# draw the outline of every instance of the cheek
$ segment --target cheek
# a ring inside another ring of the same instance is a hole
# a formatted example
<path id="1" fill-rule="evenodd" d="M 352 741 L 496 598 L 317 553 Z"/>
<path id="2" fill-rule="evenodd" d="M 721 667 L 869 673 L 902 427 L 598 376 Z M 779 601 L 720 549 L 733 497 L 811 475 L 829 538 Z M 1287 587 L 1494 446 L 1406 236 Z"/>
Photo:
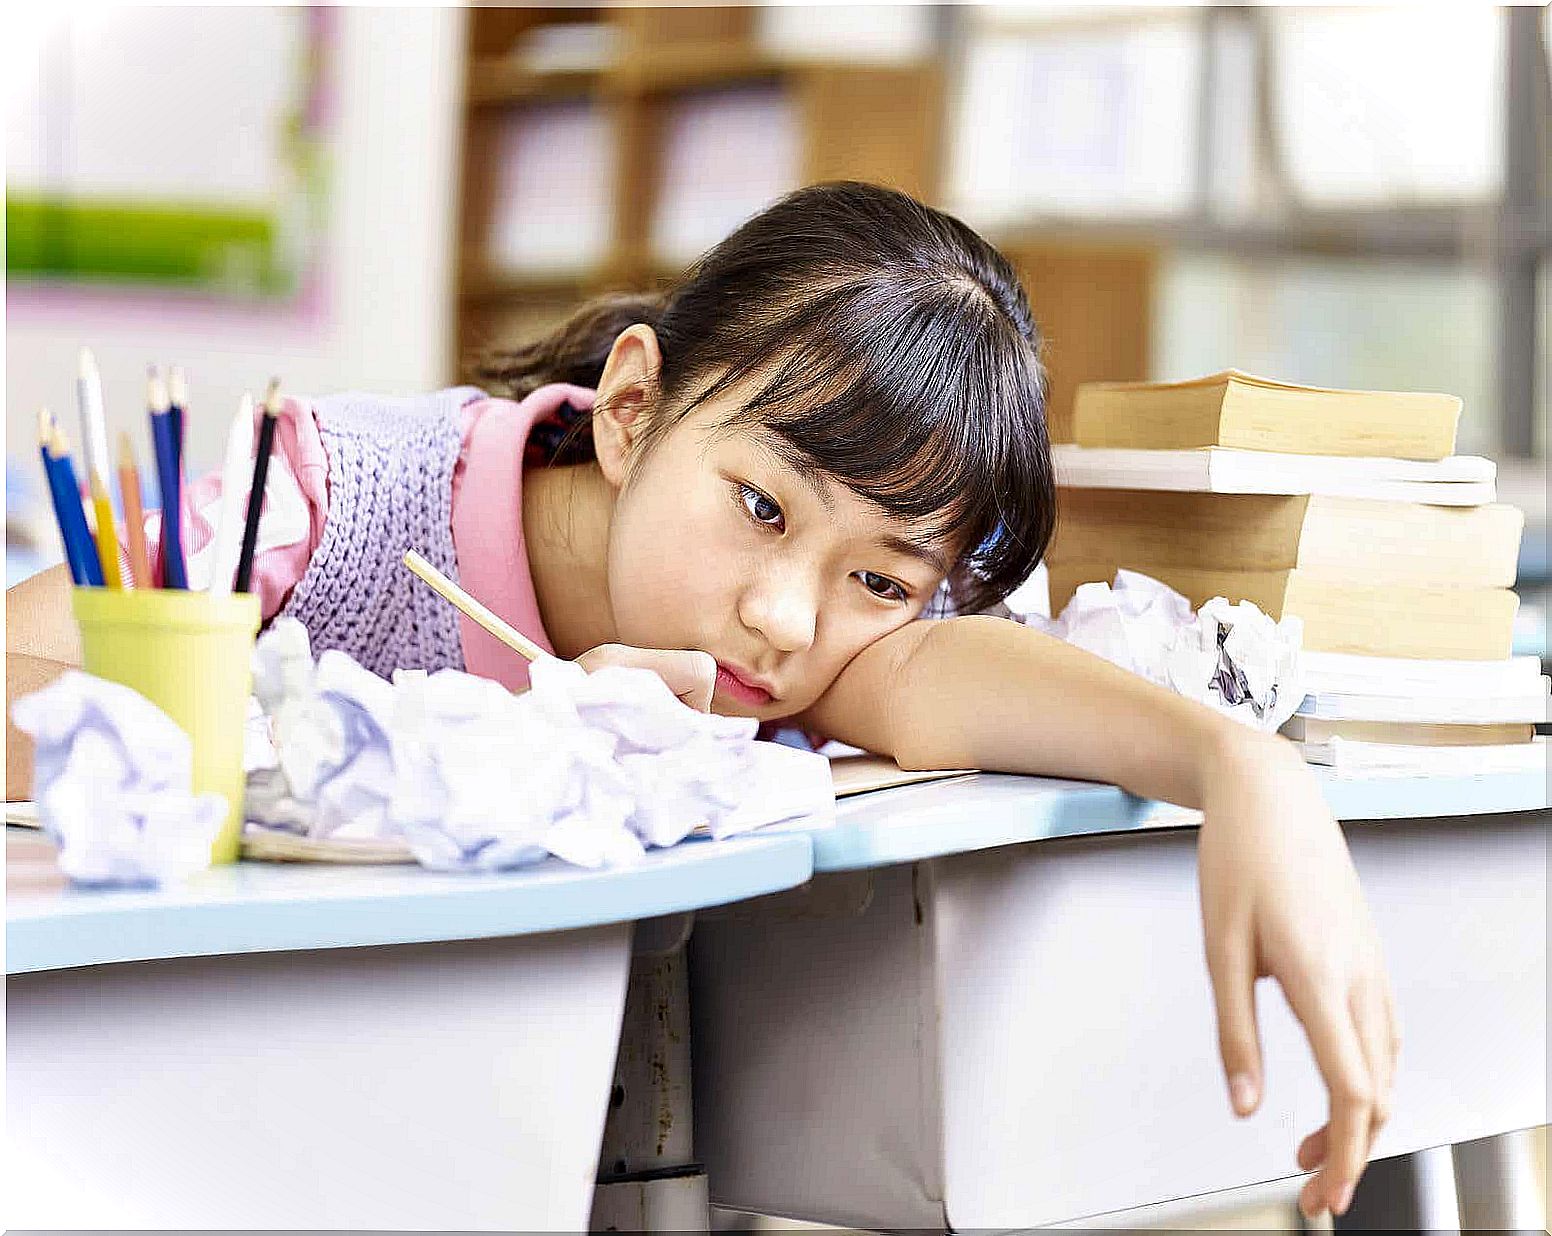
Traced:
<path id="1" fill-rule="evenodd" d="M 621 496 L 614 513 L 608 554 L 610 599 L 619 641 L 640 646 L 691 647 L 699 636 L 723 629 L 734 601 L 739 554 L 732 520 L 697 486 L 642 485 Z"/>

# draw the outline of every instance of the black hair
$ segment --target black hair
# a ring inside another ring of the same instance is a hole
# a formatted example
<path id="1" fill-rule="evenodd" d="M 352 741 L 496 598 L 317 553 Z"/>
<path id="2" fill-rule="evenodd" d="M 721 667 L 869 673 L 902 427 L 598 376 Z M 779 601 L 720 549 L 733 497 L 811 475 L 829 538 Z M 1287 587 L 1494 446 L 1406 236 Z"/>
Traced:
<path id="1" fill-rule="evenodd" d="M 942 538 L 956 559 L 951 578 L 956 604 L 966 612 L 987 608 L 1018 586 L 1042 558 L 1055 526 L 1055 489 L 1047 436 L 1040 336 L 1018 278 L 1002 253 L 957 219 L 887 187 L 848 181 L 813 185 L 789 194 L 743 224 L 660 294 L 605 296 L 584 305 L 553 332 L 524 346 L 489 355 L 473 369 L 474 378 L 518 399 L 549 381 L 596 387 L 614 341 L 630 324 L 646 323 L 657 333 L 662 360 L 654 398 L 667 415 L 649 420 L 643 448 L 709 398 L 752 377 L 756 391 L 722 425 L 757 430 L 791 467 L 825 473 L 883 512 L 912 521 L 916 532 Z M 586 423 L 560 462 L 589 455 Z"/>

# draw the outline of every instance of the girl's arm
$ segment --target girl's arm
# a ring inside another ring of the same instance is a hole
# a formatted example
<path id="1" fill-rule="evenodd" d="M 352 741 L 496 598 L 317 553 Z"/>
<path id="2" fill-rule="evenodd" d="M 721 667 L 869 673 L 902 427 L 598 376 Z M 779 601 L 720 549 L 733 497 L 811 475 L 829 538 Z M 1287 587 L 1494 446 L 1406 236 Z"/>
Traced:
<path id="1" fill-rule="evenodd" d="M 1247 1116 L 1260 1101 L 1261 1069 L 1253 984 L 1258 977 L 1276 976 L 1307 1033 L 1332 1100 L 1329 1123 L 1301 1143 L 1297 1160 L 1304 1171 L 1324 1164 L 1300 1196 L 1306 1214 L 1345 1210 L 1375 1135 L 1386 1120 L 1398 1039 L 1379 943 L 1341 833 L 1313 776 L 1289 742 L 1256 731 L 1046 634 L 1002 618 L 967 616 L 909 624 L 861 652 L 800 721 L 845 742 L 892 756 L 905 768 L 969 768 L 1108 781 L 1136 794 L 1203 810 L 1198 864 L 1207 958 L 1216 1001 L 1221 1054 L 1235 1111 Z"/>

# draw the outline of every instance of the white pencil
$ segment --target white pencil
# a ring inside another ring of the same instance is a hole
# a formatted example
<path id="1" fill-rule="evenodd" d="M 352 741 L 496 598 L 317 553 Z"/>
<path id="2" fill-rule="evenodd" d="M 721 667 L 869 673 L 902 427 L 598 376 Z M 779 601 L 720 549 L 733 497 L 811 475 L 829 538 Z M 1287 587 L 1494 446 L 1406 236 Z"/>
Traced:
<path id="1" fill-rule="evenodd" d="M 248 487 L 251 481 L 252 453 L 254 437 L 254 404 L 251 394 L 245 393 L 241 398 L 239 410 L 230 425 L 221 474 L 222 496 L 221 511 L 212 546 L 210 594 L 219 596 L 231 593 L 242 545 Z"/>
<path id="2" fill-rule="evenodd" d="M 552 656 L 440 573 L 434 566 L 416 551 L 407 550 L 403 559 L 408 568 L 444 599 L 496 638 L 531 662 Z"/>
<path id="3" fill-rule="evenodd" d="M 93 355 L 88 348 L 83 347 L 79 353 L 77 395 L 82 428 L 82 447 L 89 470 L 94 471 L 104 478 L 112 475 L 105 425 L 100 374 Z"/>

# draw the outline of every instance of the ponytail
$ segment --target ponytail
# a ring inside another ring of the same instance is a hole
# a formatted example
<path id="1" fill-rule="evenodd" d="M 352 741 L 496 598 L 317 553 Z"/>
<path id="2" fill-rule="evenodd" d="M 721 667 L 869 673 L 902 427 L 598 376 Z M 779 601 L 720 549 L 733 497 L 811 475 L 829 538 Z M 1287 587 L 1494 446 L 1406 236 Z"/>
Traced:
<path id="1" fill-rule="evenodd" d="M 511 349 L 490 351 L 477 360 L 470 371 L 471 380 L 495 394 L 520 401 L 542 385 L 559 382 L 596 389 L 615 339 L 632 324 L 643 323 L 657 329 L 667 305 L 668 294 L 616 293 L 600 296 L 581 305 L 547 335 Z"/>

